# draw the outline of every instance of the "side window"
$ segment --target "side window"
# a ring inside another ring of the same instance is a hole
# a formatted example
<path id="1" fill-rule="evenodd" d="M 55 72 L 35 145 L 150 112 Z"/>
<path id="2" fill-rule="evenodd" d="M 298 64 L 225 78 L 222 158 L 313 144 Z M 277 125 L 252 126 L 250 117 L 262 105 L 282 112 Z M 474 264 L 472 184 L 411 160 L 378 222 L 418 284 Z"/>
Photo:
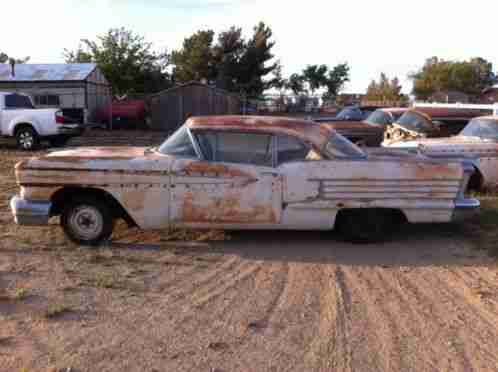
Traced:
<path id="1" fill-rule="evenodd" d="M 202 152 L 207 160 L 213 161 L 237 163 L 265 166 L 273 166 L 272 147 L 272 135 L 247 133 L 229 132 L 201 132 L 196 134 L 197 139 Z"/>
<path id="2" fill-rule="evenodd" d="M 34 108 L 32 103 L 29 97 L 24 95 L 17 94 L 13 93 L 15 94 L 6 95 L 5 98 L 5 107 L 11 109 L 15 109 L 19 108 L 24 109 L 30 109 Z"/>
<path id="3" fill-rule="evenodd" d="M 283 135 L 277 136 L 277 158 L 278 164 L 280 164 L 291 161 L 306 160 L 307 157 L 310 151 L 310 149 L 296 138 L 289 136 Z"/>

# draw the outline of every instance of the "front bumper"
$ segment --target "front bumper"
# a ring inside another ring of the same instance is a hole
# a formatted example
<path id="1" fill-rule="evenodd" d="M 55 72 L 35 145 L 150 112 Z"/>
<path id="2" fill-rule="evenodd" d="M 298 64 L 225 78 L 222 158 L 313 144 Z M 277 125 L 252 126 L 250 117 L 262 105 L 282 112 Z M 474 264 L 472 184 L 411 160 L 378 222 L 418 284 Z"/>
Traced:
<path id="1" fill-rule="evenodd" d="M 53 203 L 46 201 L 32 201 L 24 199 L 18 196 L 14 196 L 10 201 L 10 205 L 15 221 L 18 225 L 35 226 L 47 225 L 50 217 L 50 210 Z"/>
<path id="2" fill-rule="evenodd" d="M 476 199 L 472 198 L 466 199 L 455 200 L 455 207 L 453 212 L 452 221 L 455 222 L 461 222 L 477 216 L 479 213 L 480 206 L 480 202 Z"/>

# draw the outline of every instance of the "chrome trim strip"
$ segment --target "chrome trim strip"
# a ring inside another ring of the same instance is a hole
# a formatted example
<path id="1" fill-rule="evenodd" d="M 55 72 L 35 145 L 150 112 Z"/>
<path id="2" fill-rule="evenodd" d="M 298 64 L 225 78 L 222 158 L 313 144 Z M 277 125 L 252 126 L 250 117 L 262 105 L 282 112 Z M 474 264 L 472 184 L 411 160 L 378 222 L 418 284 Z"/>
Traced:
<path id="1" fill-rule="evenodd" d="M 50 217 L 50 211 L 52 203 L 48 201 L 34 201 L 23 199 L 19 196 L 15 196 L 10 200 L 10 205 L 15 221 L 18 225 L 33 226 L 38 226 L 47 225 Z"/>

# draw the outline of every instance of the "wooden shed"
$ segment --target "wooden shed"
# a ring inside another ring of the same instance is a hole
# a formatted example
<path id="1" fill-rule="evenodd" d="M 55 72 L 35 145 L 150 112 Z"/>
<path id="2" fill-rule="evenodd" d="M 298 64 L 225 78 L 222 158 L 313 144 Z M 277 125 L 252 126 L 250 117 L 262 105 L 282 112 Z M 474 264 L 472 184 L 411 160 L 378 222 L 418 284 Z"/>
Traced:
<path id="1" fill-rule="evenodd" d="M 149 97 L 151 117 L 151 124 L 152 128 L 157 130 L 172 131 L 179 127 L 189 116 L 239 114 L 241 109 L 241 103 L 239 97 L 226 91 L 198 82 L 189 82 L 155 94 Z"/>

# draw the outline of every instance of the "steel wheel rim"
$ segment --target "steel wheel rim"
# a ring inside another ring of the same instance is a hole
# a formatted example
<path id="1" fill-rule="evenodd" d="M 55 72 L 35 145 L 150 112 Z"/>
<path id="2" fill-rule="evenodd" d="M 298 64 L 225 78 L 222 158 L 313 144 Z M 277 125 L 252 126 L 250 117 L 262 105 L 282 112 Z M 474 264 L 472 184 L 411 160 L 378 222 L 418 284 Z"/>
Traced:
<path id="1" fill-rule="evenodd" d="M 21 132 L 19 136 L 19 141 L 22 147 L 26 149 L 30 148 L 33 146 L 34 140 L 33 134 L 27 131 L 25 132 Z"/>
<path id="2" fill-rule="evenodd" d="M 97 238 L 101 234 L 104 227 L 104 220 L 102 214 L 98 210 L 98 209 L 92 206 L 81 206 L 74 209 L 69 218 L 68 222 L 71 229 L 78 238 L 82 240 L 92 240 Z"/>

